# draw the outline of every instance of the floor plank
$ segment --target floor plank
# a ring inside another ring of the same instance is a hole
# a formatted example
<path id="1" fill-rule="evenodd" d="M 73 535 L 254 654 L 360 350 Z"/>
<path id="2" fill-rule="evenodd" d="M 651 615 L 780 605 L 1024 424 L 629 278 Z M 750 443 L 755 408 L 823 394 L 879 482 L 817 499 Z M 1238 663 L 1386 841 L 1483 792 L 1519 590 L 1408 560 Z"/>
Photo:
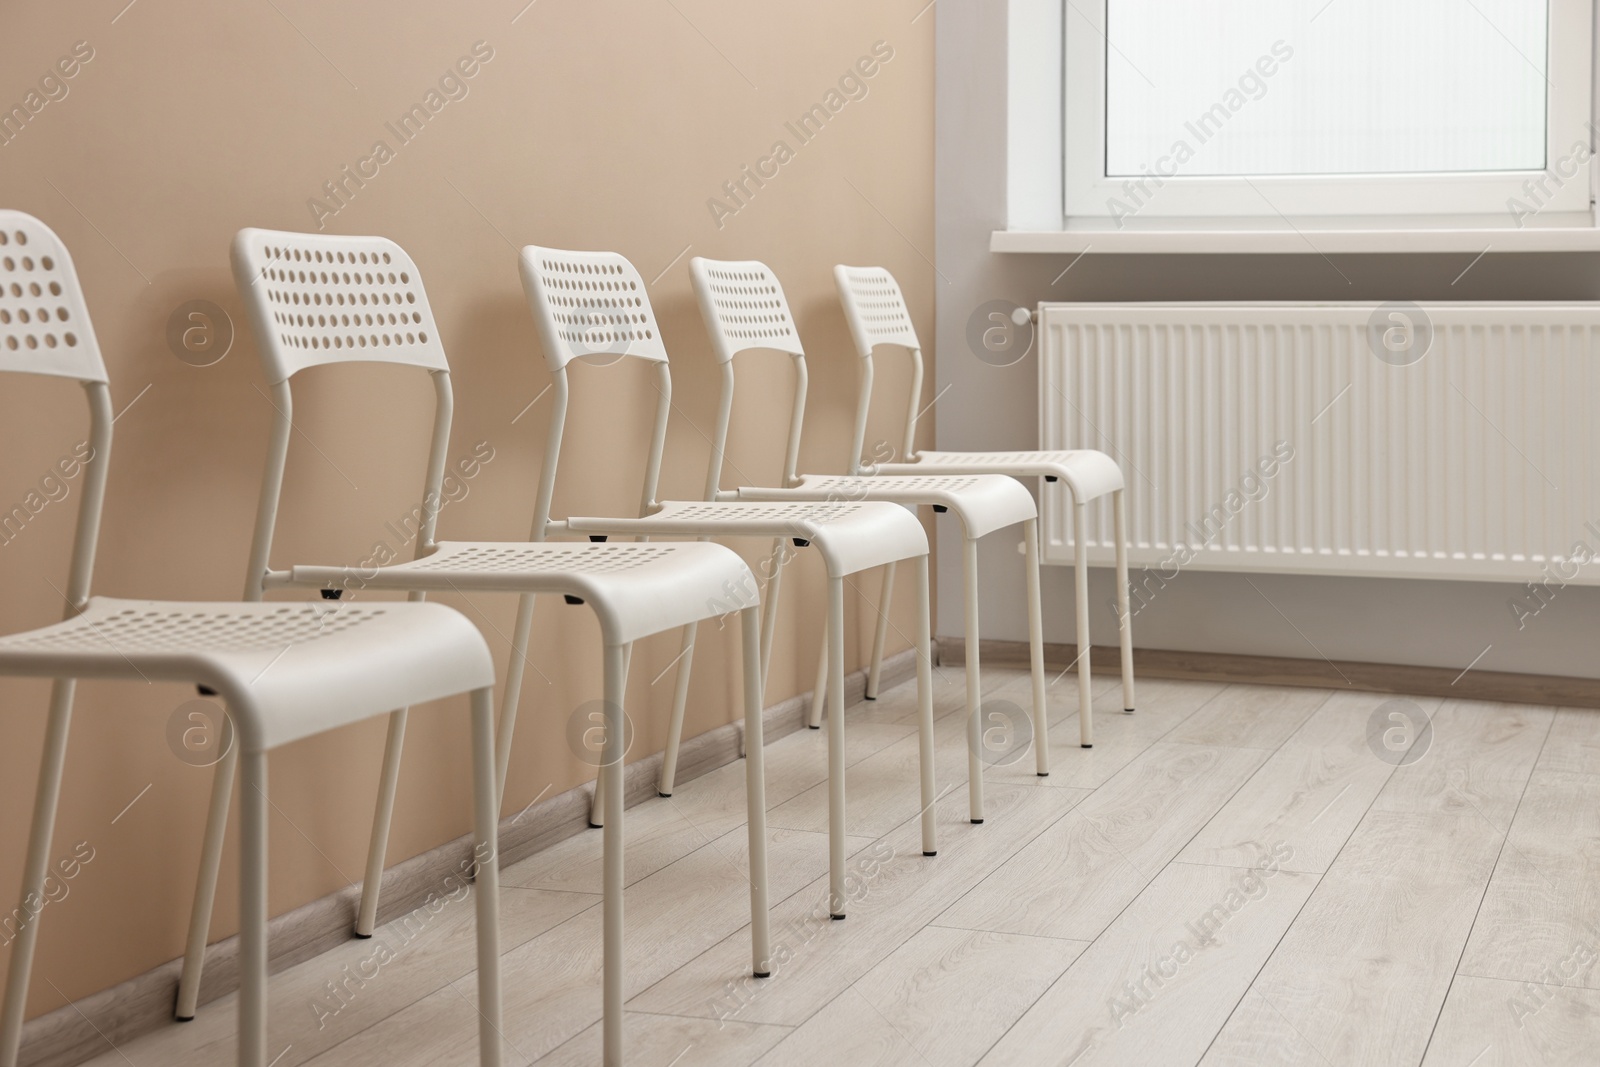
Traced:
<path id="1" fill-rule="evenodd" d="M 1367 742 L 1368 721 L 1374 708 L 1387 698 L 1371 694 L 1335 694 L 1305 722 L 1179 854 L 1182 861 L 1238 866 L 1253 865 L 1264 848 L 1285 844 L 1293 854 L 1282 862 L 1290 870 L 1319 873 L 1326 870 L 1390 777 L 1393 766 L 1373 753 Z"/>
<path id="2" fill-rule="evenodd" d="M 1600 710 L 1581 708 L 1563 708 L 1557 710 L 1547 743 L 1538 763 L 1540 769 L 1570 773 L 1600 775 Z"/>
<path id="3" fill-rule="evenodd" d="M 1082 942 L 927 927 L 915 935 L 758 1061 L 760 1067 L 805 1067 L 826 1062 L 934 1067 L 969 1067 L 1010 1027 L 1086 947 Z"/>
<path id="4" fill-rule="evenodd" d="M 627 1012 L 623 1022 L 624 1042 L 629 1063 L 657 1067 L 745 1067 L 789 1033 L 789 1028 L 724 1020 L 719 1022 L 674 1016 Z M 601 1035 L 599 1022 L 537 1061 L 540 1067 L 592 1067 L 601 1062 Z"/>
<path id="5" fill-rule="evenodd" d="M 1477 816 L 1373 812 L 1369 813 L 1326 874 L 1204 1059 L 1204 1064 L 1310 1063 L 1416 1065 L 1420 1060 L 1500 850 L 1500 841 Z"/>
<path id="6" fill-rule="evenodd" d="M 1175 863 L 1163 871 L 981 1061 L 986 1067 L 1063 1065 L 1190 1064 L 1197 1062 L 1309 895 L 1316 880 L 1312 876 L 1279 870 L 1270 873 Z"/>
<path id="7" fill-rule="evenodd" d="M 1499 836 L 1505 832 L 1554 719 L 1553 709 L 1466 701 L 1446 701 L 1432 717 L 1432 744 L 1421 758 L 1397 767 L 1373 806 L 1379 811 L 1473 815 L 1484 821 L 1485 831 Z"/>
<path id="8" fill-rule="evenodd" d="M 1532 996 L 1515 983 L 1461 975 L 1452 986 L 1422 1067 L 1454 1067 L 1471 1063 L 1472 1067 L 1524 1067 L 1533 1063 L 1546 1067 L 1591 1067 L 1600 1057 L 1600 991 L 1589 989 L 1547 989 Z"/>
<path id="9" fill-rule="evenodd" d="M 1065 817 L 1000 866 L 937 919 L 942 925 L 1092 941 L 1252 774 L 1269 754 L 1257 749 L 1216 748 L 1163 742 L 1153 745 Z"/>
<path id="10" fill-rule="evenodd" d="M 731 952 L 716 974 L 718 984 L 741 981 L 750 973 L 749 902 L 744 831 L 740 828 L 628 888 L 625 894 L 625 995 L 632 995 L 691 963 L 707 949 L 726 941 Z M 539 1058 L 583 1031 L 600 1018 L 601 909 L 591 908 L 504 956 L 506 1038 L 532 1058 Z M 828 861 L 827 840 L 821 835 L 777 829 L 769 837 L 771 899 L 782 900 L 825 873 Z"/>
<path id="11" fill-rule="evenodd" d="M 887 857 L 868 869 L 860 868 L 860 888 L 843 923 L 826 921 L 827 880 L 823 877 L 773 908 L 773 937 L 781 965 L 753 996 L 743 997 L 728 989 L 729 977 L 737 977 L 746 949 L 735 935 L 668 976 L 629 1003 L 634 1010 L 800 1025 L 912 937 L 987 872 L 1066 813 L 1086 794 L 1076 790 L 1003 787 L 990 790 L 990 821 L 979 827 L 960 819 L 941 823 L 938 857 L 921 856 L 919 828 L 912 821 L 880 841 Z"/>
<path id="12" fill-rule="evenodd" d="M 1075 691 L 1057 696 L 1052 690 L 1051 749 L 1050 774 L 1041 784 L 1077 788 L 1098 788 L 1150 746 L 1217 697 L 1222 688 L 1216 684 L 1151 680 L 1139 682 L 1139 707 L 1133 715 L 1123 713 L 1120 682 L 1112 676 L 1096 682 L 1093 748 L 1081 748 Z M 984 780 L 1034 784 L 1035 764 L 1031 751 L 1007 766 L 993 766 L 988 769 Z M 1022 708 L 1030 708 L 1027 686 L 1015 682 L 995 692 L 994 698 L 1011 700 Z"/>
<path id="13" fill-rule="evenodd" d="M 1509 980 L 1551 982 L 1568 980 L 1600 990 L 1600 976 L 1592 967 L 1573 977 L 1559 972 L 1571 969 L 1574 954 L 1600 957 L 1600 776 L 1539 771 L 1531 779 L 1490 885 L 1459 968 L 1462 974 Z"/>
<path id="14" fill-rule="evenodd" d="M 1246 747 L 1276 750 L 1330 697 L 1326 690 L 1247 685 L 1231 685 L 1218 694 L 1163 739 L 1170 742 L 1220 747 Z"/>
<path id="15" fill-rule="evenodd" d="M 475 1067 L 479 1063 L 478 1026 L 475 983 L 467 982 L 465 991 L 453 983 L 308 1062 L 308 1067 Z M 509 1040 L 501 1046 L 507 1064 L 523 1067 L 533 1062 L 528 1053 Z M 279 1045 L 269 1044 L 268 1057 L 278 1054 Z M 218 1059 L 211 1063 L 232 1063 L 232 1059 Z"/>

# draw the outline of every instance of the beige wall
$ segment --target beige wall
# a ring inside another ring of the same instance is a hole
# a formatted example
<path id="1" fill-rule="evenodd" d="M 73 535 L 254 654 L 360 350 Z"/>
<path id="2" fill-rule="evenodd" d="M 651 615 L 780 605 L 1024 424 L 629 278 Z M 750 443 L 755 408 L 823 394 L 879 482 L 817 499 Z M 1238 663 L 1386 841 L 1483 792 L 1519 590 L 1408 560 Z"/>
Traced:
<path id="1" fill-rule="evenodd" d="M 723 0 L 553 0 L 426 4 L 207 3 L 98 1 L 87 5 L 12 5 L 0 43 L 0 104 L 18 103 L 81 40 L 94 54 L 0 151 L 0 206 L 30 211 L 57 229 L 74 254 L 109 367 L 119 417 L 96 590 L 114 596 L 227 598 L 239 595 L 270 411 L 228 269 L 228 241 L 240 226 L 315 229 L 308 199 L 386 139 L 395 155 L 324 224 L 328 232 L 385 234 L 404 245 L 421 267 L 456 375 L 455 457 L 486 441 L 494 457 L 440 517 L 443 537 L 525 537 L 549 409 L 545 374 L 516 273 L 513 248 L 527 242 L 624 251 L 648 279 L 677 375 L 664 492 L 699 493 L 716 378 L 681 254 L 768 260 L 783 279 L 813 359 L 805 467 L 828 472 L 844 465 L 855 372 L 828 270 L 834 262 L 883 263 L 903 280 L 921 331 L 932 335 L 932 16 L 919 0 L 864 5 L 845 0 L 755 6 Z M 129 977 L 179 954 L 210 772 L 180 763 L 165 740 L 169 716 L 194 694 L 176 686 L 96 683 L 81 687 L 54 855 L 86 840 L 94 853 L 46 909 L 30 1015 Z M 385 368 L 343 367 L 309 372 L 297 381 L 297 425 L 276 563 L 354 561 L 366 555 L 418 493 L 432 393 L 424 375 Z M 343 887 L 360 872 L 384 725 L 373 721 L 275 755 L 271 909 L 278 913 Z M 505 810 L 588 779 L 563 739 L 568 714 L 599 694 L 598 631 L 584 609 L 542 602 Z M 626 511 L 638 500 L 637 452 L 652 397 L 645 374 L 617 368 L 579 373 L 559 509 Z M 466 831 L 463 720 L 454 706 L 413 716 L 390 860 L 395 863 Z M 0 507 L 9 511 L 85 433 L 78 390 L 31 378 L 0 391 Z M 0 548 L 0 631 L 45 624 L 57 616 L 78 482 Z M 19 878 L 47 690 L 40 683 L 0 685 L 0 894 L 9 899 Z M 780 424 L 788 409 L 788 378 L 780 361 L 746 358 L 728 481 L 772 479 Z M 779 700 L 809 683 L 822 615 L 813 559 L 788 584 L 769 698 Z M 240 328 L 231 353 L 202 369 L 176 359 L 163 337 L 169 314 L 190 299 L 218 303 Z M 670 637 L 637 650 L 630 699 L 642 755 L 662 747 L 671 676 L 651 684 L 677 651 Z M 689 732 L 733 721 L 732 631 L 704 632 Z M 809 145 L 783 127 L 818 101 L 881 40 L 894 54 Z M 480 41 L 493 55 L 408 145 L 386 129 Z M 719 227 L 706 201 L 782 138 L 794 152 L 775 177 Z M 482 624 L 503 666 L 514 607 L 509 597 L 444 598 Z M 231 846 L 212 937 L 235 930 Z M 851 668 L 870 639 L 870 609 L 857 597 L 851 616 Z M 902 595 L 896 627 L 911 633 Z"/>

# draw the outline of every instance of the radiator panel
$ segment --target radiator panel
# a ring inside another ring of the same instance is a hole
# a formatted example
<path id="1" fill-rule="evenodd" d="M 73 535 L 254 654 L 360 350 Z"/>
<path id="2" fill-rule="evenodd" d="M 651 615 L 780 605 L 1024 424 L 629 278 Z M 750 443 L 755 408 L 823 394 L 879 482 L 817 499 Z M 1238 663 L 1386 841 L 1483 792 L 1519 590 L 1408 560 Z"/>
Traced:
<path id="1" fill-rule="evenodd" d="M 1575 567 L 1587 548 L 1600 557 L 1600 487 L 1596 480 L 1594 414 L 1599 408 L 1600 304 L 1447 304 L 1422 307 L 1433 336 L 1425 357 L 1406 366 L 1384 361 L 1372 304 L 1043 304 L 1039 311 L 1041 448 L 1099 448 L 1119 459 L 1127 480 L 1131 561 L 1145 567 L 1529 581 L 1555 566 L 1562 581 L 1600 584 L 1600 566 Z M 1044 486 L 1045 560 L 1064 564 L 1073 558 L 1067 493 L 1058 485 Z M 1111 562 L 1110 509 L 1090 508 L 1089 555 L 1097 566 Z"/>

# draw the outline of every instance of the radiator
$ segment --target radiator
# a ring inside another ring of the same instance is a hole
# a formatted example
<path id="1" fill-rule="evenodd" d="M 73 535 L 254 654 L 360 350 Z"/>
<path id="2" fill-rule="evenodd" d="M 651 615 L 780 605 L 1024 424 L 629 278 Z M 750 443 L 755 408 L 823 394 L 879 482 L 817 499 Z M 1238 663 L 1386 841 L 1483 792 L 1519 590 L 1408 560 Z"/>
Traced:
<path id="1" fill-rule="evenodd" d="M 1130 560 L 1140 567 L 1530 581 L 1556 570 L 1561 580 L 1600 585 L 1600 566 L 1578 566 L 1600 555 L 1600 486 L 1597 482 L 1595 418 L 1600 406 L 1600 304 L 1207 304 L 1041 304 L 1038 319 L 1041 448 L 1100 448 L 1119 460 L 1127 478 Z M 1047 562 L 1068 563 L 1074 552 L 1067 494 L 1060 484 L 1046 484 L 1043 512 Z M 1111 563 L 1110 509 L 1090 507 L 1088 553 L 1096 566 Z"/>

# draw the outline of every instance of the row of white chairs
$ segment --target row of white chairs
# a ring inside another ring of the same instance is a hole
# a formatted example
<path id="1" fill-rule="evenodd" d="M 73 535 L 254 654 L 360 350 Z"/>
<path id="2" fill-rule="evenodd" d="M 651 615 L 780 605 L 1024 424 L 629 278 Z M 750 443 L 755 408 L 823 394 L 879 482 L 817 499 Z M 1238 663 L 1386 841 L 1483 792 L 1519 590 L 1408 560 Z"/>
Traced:
<path id="1" fill-rule="evenodd" d="M 722 375 L 704 500 L 657 500 L 672 392 L 667 353 L 641 276 L 622 255 L 524 247 L 518 263 L 553 381 L 554 408 L 527 542 L 460 542 L 435 539 L 454 404 L 449 367 L 415 262 L 391 240 L 244 229 L 233 242 L 233 265 L 275 409 L 242 602 L 178 603 L 89 596 L 111 445 L 111 406 L 105 369 L 67 248 L 43 222 L 17 211 L 0 211 L 0 369 L 75 379 L 87 390 L 91 441 L 61 624 L 0 638 L 0 674 L 55 677 L 23 883 L 24 904 L 43 893 L 76 677 L 183 681 L 219 695 L 234 726 L 235 743 L 217 764 L 175 1013 L 180 1020 L 195 1016 L 234 776 L 241 778 L 240 1066 L 266 1067 L 267 755 L 275 747 L 388 712 L 388 735 L 355 934 L 374 931 L 409 705 L 470 693 L 481 1064 L 501 1064 L 496 831 L 537 594 L 557 594 L 596 613 L 603 637 L 604 747 L 590 822 L 604 828 L 603 1063 L 622 1064 L 624 687 L 634 641 L 678 628 L 683 640 L 659 793 L 672 794 L 698 622 L 718 615 L 740 614 L 754 975 L 770 974 L 761 717 L 783 565 L 791 546 L 818 550 L 828 581 L 826 633 L 807 725 L 828 714 L 830 912 L 845 918 L 844 582 L 869 569 L 885 571 L 866 695 L 877 697 L 895 566 L 915 568 L 922 851 L 936 854 L 931 633 L 927 534 L 911 508 L 951 512 L 962 526 L 970 819 L 983 822 L 978 614 L 977 540 L 1020 524 L 1025 557 L 1037 774 L 1049 774 L 1036 504 L 1017 476 L 1062 481 L 1072 496 L 1079 545 L 1089 501 L 1109 496 L 1115 511 L 1124 709 L 1134 708 L 1120 470 L 1097 451 L 992 454 L 913 451 L 922 376 L 921 350 L 898 286 L 881 268 L 835 269 L 863 375 L 847 476 L 798 473 L 807 378 L 804 350 L 778 279 L 760 262 L 691 261 L 691 275 Z M 292 376 L 310 366 L 360 362 L 399 364 L 429 371 L 437 395 L 414 560 L 389 566 L 272 566 L 271 556 L 293 422 Z M 637 517 L 551 516 L 568 406 L 570 363 L 592 357 L 651 362 L 659 391 Z M 755 349 L 790 355 L 796 384 L 780 485 L 721 488 L 734 396 L 734 356 Z M 914 364 L 904 446 L 896 462 L 861 467 L 875 351 L 886 344 L 909 350 Z M 419 600 L 439 591 L 515 593 L 520 599 L 498 718 L 494 722 L 492 662 L 484 638 L 458 612 Z M 34 912 L 17 932 L 0 1020 L 0 1067 L 15 1067 L 39 920 Z M 1080 744 L 1092 745 L 1086 560 L 1077 553 Z M 763 590 L 743 560 L 711 538 L 773 537 L 772 570 Z M 269 589 L 321 589 L 320 602 L 264 602 Z M 407 593 L 413 603 L 356 602 L 366 590 Z"/>

